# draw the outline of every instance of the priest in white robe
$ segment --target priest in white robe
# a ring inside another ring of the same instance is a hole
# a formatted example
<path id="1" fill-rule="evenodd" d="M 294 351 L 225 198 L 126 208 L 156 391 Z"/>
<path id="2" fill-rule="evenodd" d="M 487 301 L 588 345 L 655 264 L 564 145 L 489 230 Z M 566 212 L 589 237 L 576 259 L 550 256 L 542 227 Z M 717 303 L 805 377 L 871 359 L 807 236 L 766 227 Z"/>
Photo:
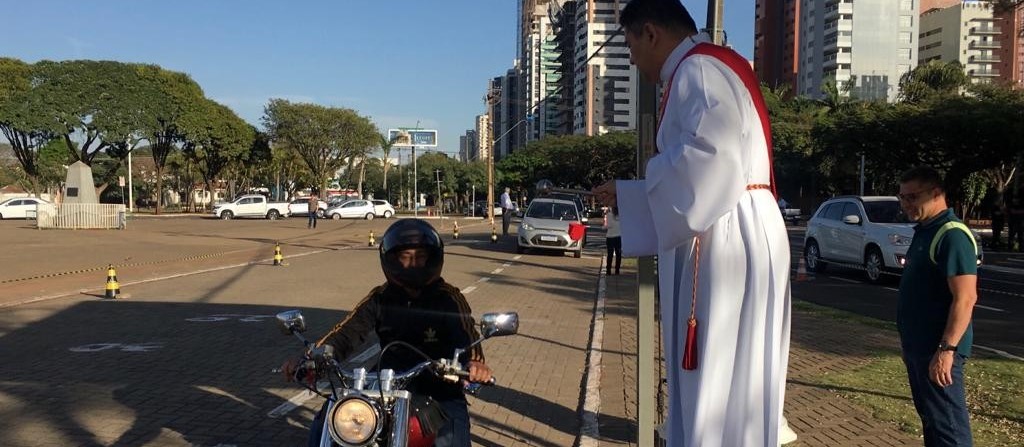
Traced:
<path id="1" fill-rule="evenodd" d="M 731 50 L 710 44 L 707 36 L 696 32 L 695 23 L 678 0 L 632 0 L 620 15 L 633 63 L 650 79 L 661 79 L 663 94 L 657 138 L 658 153 L 647 162 L 645 180 L 609 182 L 593 190 L 606 204 L 619 206 L 623 249 L 625 256 L 658 255 L 662 334 L 668 375 L 669 409 L 663 432 L 670 446 L 705 447 L 778 446 L 790 340 L 790 256 L 788 236 L 774 194 L 767 112 L 748 62 Z"/>

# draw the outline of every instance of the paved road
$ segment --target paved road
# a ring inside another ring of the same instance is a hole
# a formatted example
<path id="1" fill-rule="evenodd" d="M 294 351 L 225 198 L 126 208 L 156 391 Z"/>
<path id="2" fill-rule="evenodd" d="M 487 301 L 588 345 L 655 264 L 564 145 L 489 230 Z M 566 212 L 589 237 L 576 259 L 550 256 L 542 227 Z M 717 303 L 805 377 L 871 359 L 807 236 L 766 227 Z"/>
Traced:
<path id="1" fill-rule="evenodd" d="M 994 264 L 982 266 L 979 276 L 979 299 L 974 314 L 975 347 L 980 349 L 1000 351 L 1016 357 L 1024 357 L 1024 329 L 1020 324 L 1024 309 L 1024 254 L 1017 256 L 989 256 Z M 831 266 L 823 273 L 809 276 L 807 281 L 793 281 L 793 295 L 804 300 L 888 321 L 895 321 L 898 293 L 899 277 L 894 275 L 879 285 L 868 284 L 861 270 Z M 790 227 L 789 234 L 794 260 L 794 269 L 798 268 L 798 254 L 803 252 L 804 227 Z"/>
<path id="2" fill-rule="evenodd" d="M 301 445 L 307 426 L 320 402 L 270 371 L 299 350 L 297 342 L 278 333 L 271 320 L 274 313 L 293 308 L 303 309 L 312 335 L 322 333 L 346 315 L 371 287 L 383 282 L 376 250 L 366 247 L 365 238 L 371 229 L 379 236 L 388 222 L 322 222 L 319 231 L 304 230 L 305 220 L 220 222 L 206 219 L 186 219 L 159 223 L 138 221 L 135 232 L 39 232 L 9 221 L 0 226 L 0 240 L 29 239 L 30 245 L 60 252 L 23 257 L 1 289 L 22 291 L 0 297 L 8 304 L 0 313 L 0 439 L 2 446 L 60 445 L 105 446 L 169 445 L 174 446 Z M 572 446 L 579 430 L 578 414 L 599 260 L 589 252 L 583 259 L 543 254 L 515 255 L 511 238 L 494 245 L 487 242 L 489 226 L 462 224 L 462 239 L 452 242 L 448 223 L 440 223 L 449 242 L 445 279 L 463 289 L 477 316 L 488 311 L 517 310 L 521 316 L 521 335 L 487 341 L 484 351 L 502 386 L 486 390 L 471 402 L 475 446 Z M 81 293 L 12 306 L 19 300 L 102 285 L 103 272 L 68 273 L 106 263 L 106 246 L 131 251 L 131 260 L 118 273 L 126 299 L 112 301 Z M 274 241 L 285 241 L 286 268 L 267 263 Z M 235 267 L 135 284 L 133 280 L 171 276 L 208 267 L 203 262 Z M 88 253 L 79 237 L 105 240 Z M 280 408 L 289 398 L 301 404 L 290 412 Z M 30 278 L 60 272 L 67 274 L 46 278 Z M 17 254 L 7 252 L 0 260 L 17 258 Z M 60 291 L 46 284 L 60 283 Z M 54 248 L 54 237 L 64 245 Z"/>

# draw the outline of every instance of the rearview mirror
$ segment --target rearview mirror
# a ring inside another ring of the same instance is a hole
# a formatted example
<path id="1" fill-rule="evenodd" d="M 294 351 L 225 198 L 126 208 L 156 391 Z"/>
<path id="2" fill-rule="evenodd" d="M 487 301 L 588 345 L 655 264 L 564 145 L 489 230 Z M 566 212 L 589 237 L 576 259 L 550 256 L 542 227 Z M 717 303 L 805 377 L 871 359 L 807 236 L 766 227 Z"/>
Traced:
<path id="1" fill-rule="evenodd" d="M 482 337 L 487 338 L 517 334 L 519 323 L 518 314 L 515 312 L 507 312 L 503 313 L 485 313 L 481 319 Z"/>
<path id="2" fill-rule="evenodd" d="M 846 224 L 853 225 L 858 225 L 862 222 L 861 221 L 860 217 L 856 215 L 848 215 L 843 217 L 842 221 Z"/>
<path id="3" fill-rule="evenodd" d="M 279 327 L 283 334 L 290 335 L 293 333 L 302 333 L 307 330 L 304 318 L 300 310 L 292 310 L 279 313 L 275 316 Z"/>

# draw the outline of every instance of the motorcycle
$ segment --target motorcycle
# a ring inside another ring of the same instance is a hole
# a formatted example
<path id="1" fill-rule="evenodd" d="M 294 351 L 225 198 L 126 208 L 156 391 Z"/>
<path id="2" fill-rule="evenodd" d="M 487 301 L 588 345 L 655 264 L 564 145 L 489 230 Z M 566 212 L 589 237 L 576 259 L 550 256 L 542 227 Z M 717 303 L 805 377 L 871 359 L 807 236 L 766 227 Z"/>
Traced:
<path id="1" fill-rule="evenodd" d="M 517 312 L 485 313 L 480 320 L 481 338 L 461 349 L 456 349 L 451 359 L 432 359 L 407 343 L 396 341 L 384 346 L 378 356 L 378 361 L 390 347 L 400 345 L 419 353 L 426 360 L 403 372 L 383 368 L 376 372 L 368 372 L 364 367 L 345 371 L 334 356 L 331 345 L 316 346 L 302 335 L 306 330 L 305 319 L 300 311 L 292 310 L 276 314 L 276 321 L 283 334 L 296 336 L 306 346 L 306 354 L 295 373 L 295 378 L 309 389 L 327 399 L 319 446 L 324 447 L 430 447 L 445 419 L 437 404 L 428 398 L 412 393 L 405 388 L 418 376 L 425 373 L 435 374 L 446 382 L 457 383 L 469 377 L 469 373 L 459 361 L 459 357 L 465 352 L 489 338 L 517 334 L 519 321 Z M 317 389 L 316 380 L 317 376 L 327 378 L 330 393 L 322 393 Z M 482 384 L 469 384 L 465 390 L 474 395 Z M 490 386 L 496 381 L 492 377 Z"/>

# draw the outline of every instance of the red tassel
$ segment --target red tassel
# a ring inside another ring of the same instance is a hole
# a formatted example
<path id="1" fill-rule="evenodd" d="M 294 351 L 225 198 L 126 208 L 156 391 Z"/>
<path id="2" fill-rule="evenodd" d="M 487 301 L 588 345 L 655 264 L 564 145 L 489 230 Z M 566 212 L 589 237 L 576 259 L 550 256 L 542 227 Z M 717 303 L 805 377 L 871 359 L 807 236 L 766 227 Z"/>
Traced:
<path id="1" fill-rule="evenodd" d="M 682 368 L 685 370 L 693 370 L 697 369 L 697 320 L 691 317 L 688 321 L 688 326 L 682 363 Z"/>

